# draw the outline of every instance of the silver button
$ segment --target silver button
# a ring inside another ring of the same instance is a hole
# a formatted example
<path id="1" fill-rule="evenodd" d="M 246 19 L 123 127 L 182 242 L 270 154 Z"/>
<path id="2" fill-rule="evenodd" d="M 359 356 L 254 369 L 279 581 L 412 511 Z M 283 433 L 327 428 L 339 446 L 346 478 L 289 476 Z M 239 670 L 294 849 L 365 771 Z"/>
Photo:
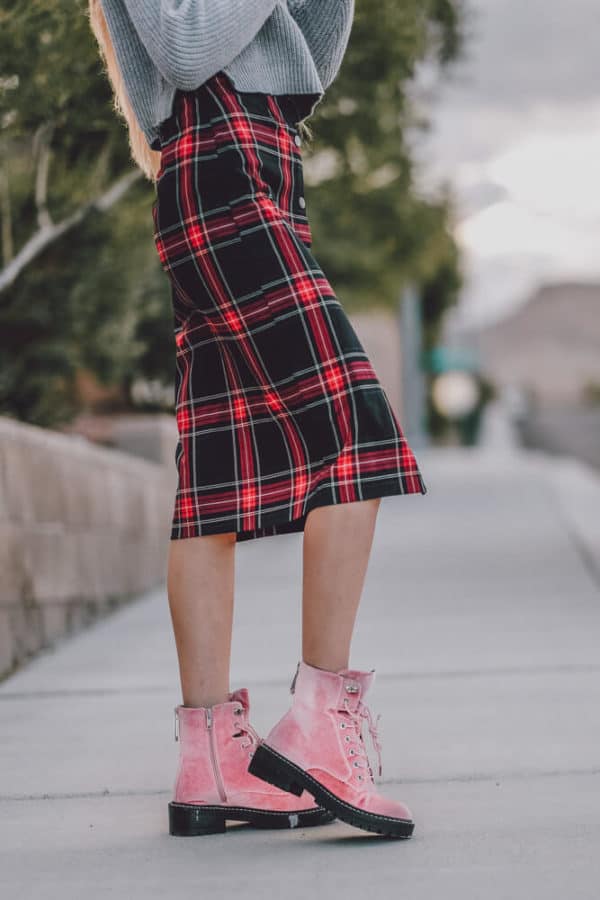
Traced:
<path id="1" fill-rule="evenodd" d="M 298 199 L 298 203 L 301 208 L 304 209 L 306 205 L 305 200 L 303 196 L 300 196 Z"/>
<path id="2" fill-rule="evenodd" d="M 298 146 L 302 145 L 301 144 L 301 139 L 299 135 L 297 133 L 294 138 L 295 144 Z"/>

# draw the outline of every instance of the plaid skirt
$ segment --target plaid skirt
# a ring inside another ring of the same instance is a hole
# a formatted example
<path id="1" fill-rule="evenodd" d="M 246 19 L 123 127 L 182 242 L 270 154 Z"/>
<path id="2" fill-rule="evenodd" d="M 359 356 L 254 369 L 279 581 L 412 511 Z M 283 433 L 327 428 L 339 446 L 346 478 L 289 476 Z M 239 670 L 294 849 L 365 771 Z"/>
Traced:
<path id="1" fill-rule="evenodd" d="M 235 531 L 237 541 L 303 530 L 308 512 L 315 507 L 391 495 L 427 492 L 418 465 L 369 359 L 333 289 L 312 252 L 312 239 L 304 190 L 299 122 L 303 95 L 239 91 L 222 69 L 193 91 L 177 90 L 171 116 L 160 124 L 161 162 L 153 211 L 155 245 L 171 286 L 175 339 L 175 407 L 179 437 L 175 453 L 178 481 L 170 539 Z"/>

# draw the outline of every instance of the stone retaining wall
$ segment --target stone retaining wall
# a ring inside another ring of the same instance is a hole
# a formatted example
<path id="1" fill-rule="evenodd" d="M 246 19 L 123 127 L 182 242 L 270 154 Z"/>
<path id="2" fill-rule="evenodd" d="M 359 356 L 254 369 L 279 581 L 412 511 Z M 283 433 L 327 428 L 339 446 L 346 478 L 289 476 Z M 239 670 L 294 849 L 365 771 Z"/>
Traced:
<path id="1" fill-rule="evenodd" d="M 175 467 L 156 464 L 125 453 L 99 447 L 85 440 L 0 417 L 0 679 L 34 653 L 93 621 L 102 614 L 165 580 L 169 530 L 175 487 Z"/>

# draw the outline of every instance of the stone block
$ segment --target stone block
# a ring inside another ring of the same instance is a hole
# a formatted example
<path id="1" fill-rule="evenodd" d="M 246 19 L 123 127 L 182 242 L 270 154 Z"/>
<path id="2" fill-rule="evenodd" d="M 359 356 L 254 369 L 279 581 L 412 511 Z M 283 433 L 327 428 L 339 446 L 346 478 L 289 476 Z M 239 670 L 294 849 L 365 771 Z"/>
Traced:
<path id="1" fill-rule="evenodd" d="M 15 522 L 35 522 L 35 508 L 31 483 L 27 466 L 27 460 L 23 455 L 21 444 L 11 435 L 6 437 L 3 433 L 0 437 L 0 453 L 2 454 L 3 466 L 4 494 L 4 517 Z"/>
<path id="2" fill-rule="evenodd" d="M 14 646 L 10 616 L 10 610 L 6 608 L 0 608 L 0 680 L 12 670 L 15 661 Z"/>
<path id="3" fill-rule="evenodd" d="M 67 600 L 79 595 L 81 582 L 79 562 L 74 534 L 68 531 L 59 523 L 39 523 L 29 531 L 23 550 L 28 570 L 31 574 L 34 599 L 41 604 L 58 600 Z"/>
<path id="4" fill-rule="evenodd" d="M 69 622 L 69 608 L 67 604 L 63 603 L 51 603 L 44 606 L 42 610 L 42 625 L 44 646 L 51 645 L 70 631 Z"/>
<path id="5" fill-rule="evenodd" d="M 118 449 L 160 464 L 172 465 L 173 461 L 178 434 L 176 421 L 174 416 L 160 415 L 145 416 L 137 415 L 120 417 L 115 423 L 112 434 L 113 443 Z"/>
<path id="6" fill-rule="evenodd" d="M 31 592 L 31 575 L 24 556 L 24 552 L 27 530 L 21 523 L 4 522 L 0 522 L 0 606 L 11 605 L 20 601 L 23 596 Z"/>
<path id="7" fill-rule="evenodd" d="M 13 654 L 15 661 L 20 663 L 36 652 L 42 647 L 44 642 L 43 627 L 43 618 L 40 608 L 34 604 L 16 605 L 8 608 L 9 629 L 12 636 Z"/>

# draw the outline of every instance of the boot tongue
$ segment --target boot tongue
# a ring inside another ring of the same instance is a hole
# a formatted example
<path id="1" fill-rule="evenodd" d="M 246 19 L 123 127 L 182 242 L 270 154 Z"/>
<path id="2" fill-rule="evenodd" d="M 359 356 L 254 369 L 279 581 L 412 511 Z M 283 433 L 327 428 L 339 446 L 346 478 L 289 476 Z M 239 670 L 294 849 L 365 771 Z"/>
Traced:
<path id="1" fill-rule="evenodd" d="M 229 694 L 229 700 L 235 702 L 239 702 L 248 714 L 250 706 L 249 697 L 249 692 L 247 688 L 241 688 Z"/>
<path id="2" fill-rule="evenodd" d="M 372 684 L 375 676 L 375 669 L 368 672 L 350 669 L 338 670 L 338 675 L 342 676 L 344 683 L 341 695 L 340 702 L 343 703 L 345 697 L 348 701 L 349 708 L 354 711 L 358 708 L 359 702 L 364 699 Z"/>

